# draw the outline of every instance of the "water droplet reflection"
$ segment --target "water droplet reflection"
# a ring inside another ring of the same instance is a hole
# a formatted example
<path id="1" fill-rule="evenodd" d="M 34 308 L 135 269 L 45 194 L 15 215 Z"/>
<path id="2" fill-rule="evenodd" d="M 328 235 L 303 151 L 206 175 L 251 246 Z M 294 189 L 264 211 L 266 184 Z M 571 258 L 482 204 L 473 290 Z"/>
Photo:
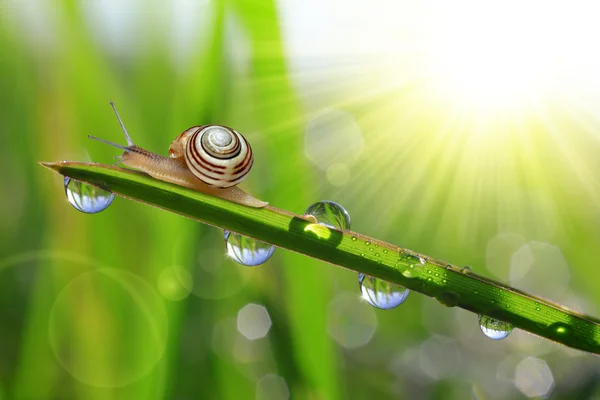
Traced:
<path id="1" fill-rule="evenodd" d="M 358 278 L 361 292 L 362 294 L 362 298 L 374 307 L 382 309 L 390 309 L 396 307 L 405 301 L 409 293 L 409 289 L 395 284 L 362 274 L 359 274 Z"/>
<path id="2" fill-rule="evenodd" d="M 315 218 L 318 223 L 327 227 L 342 230 L 346 230 L 350 229 L 351 220 L 347 211 L 340 205 L 331 201 L 320 201 L 313 204 L 304 212 L 304 215 L 309 215 Z"/>
<path id="3" fill-rule="evenodd" d="M 256 266 L 264 263 L 273 255 L 275 248 L 273 245 L 236 233 L 228 231 L 224 231 L 224 237 L 228 254 L 233 260 L 242 265 L 249 266 Z"/>
<path id="4" fill-rule="evenodd" d="M 76 209 L 81 212 L 89 214 L 94 214 L 105 210 L 112 202 L 114 198 L 114 194 L 110 192 L 65 176 L 64 181 L 65 194 L 70 204 Z"/>
<path id="5" fill-rule="evenodd" d="M 505 338 L 512 332 L 513 326 L 509 323 L 503 322 L 484 315 L 479 315 L 479 321 L 480 327 L 484 335 L 491 339 L 496 340 L 500 340 Z"/>

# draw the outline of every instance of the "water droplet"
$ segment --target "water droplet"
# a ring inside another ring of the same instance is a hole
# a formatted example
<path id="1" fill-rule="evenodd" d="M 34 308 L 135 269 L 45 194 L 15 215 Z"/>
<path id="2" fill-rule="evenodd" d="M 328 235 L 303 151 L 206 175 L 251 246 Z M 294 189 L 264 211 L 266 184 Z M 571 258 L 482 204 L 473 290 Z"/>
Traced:
<path id="1" fill-rule="evenodd" d="M 420 273 L 419 271 L 415 269 L 413 265 L 411 265 L 401 270 L 402 275 L 408 278 L 412 278 L 416 277 L 420 275 Z"/>
<path id="2" fill-rule="evenodd" d="M 409 289 L 403 287 L 398 285 L 359 273 L 358 277 L 362 298 L 370 304 L 371 306 L 382 309 L 390 309 L 399 305 L 405 301 L 409 293 Z"/>
<path id="3" fill-rule="evenodd" d="M 365 245 L 370 246 L 371 242 L 368 241 L 364 243 L 367 244 Z"/>
<path id="4" fill-rule="evenodd" d="M 357 239 L 358 238 L 354 236 L 352 237 L 351 238 L 352 241 L 356 241 Z"/>
<path id="5" fill-rule="evenodd" d="M 511 324 L 497 320 L 487 316 L 483 315 L 479 315 L 479 324 L 481 329 L 485 336 L 489 338 L 494 340 L 498 340 L 506 338 L 511 332 L 513 328 Z"/>
<path id="6" fill-rule="evenodd" d="M 319 224 L 335 229 L 344 230 L 349 230 L 351 222 L 348 212 L 340 205 L 331 201 L 320 201 L 311 205 L 304 213 L 305 215 L 309 215 L 315 218 Z M 356 240 L 356 238 L 352 236 L 352 240 Z"/>
<path id="7" fill-rule="evenodd" d="M 375 253 L 375 256 L 378 257 L 381 255 L 379 253 Z"/>
<path id="8" fill-rule="evenodd" d="M 386 254 L 389 252 L 387 251 L 389 250 L 385 249 L 382 251 Z"/>
<path id="9" fill-rule="evenodd" d="M 249 266 L 256 266 L 265 262 L 273 255 L 275 248 L 273 245 L 238 234 L 228 231 L 224 231 L 224 237 L 228 254 L 233 260 L 242 265 Z"/>
<path id="10" fill-rule="evenodd" d="M 465 274 L 471 273 L 472 272 L 472 268 L 470 266 L 466 266 L 462 268 L 461 272 Z"/>
<path id="11" fill-rule="evenodd" d="M 65 193 L 69 202 L 74 208 L 83 213 L 94 214 L 105 210 L 112 202 L 114 198 L 114 194 L 108 191 L 96 187 L 80 181 L 65 177 L 64 182 Z"/>
<path id="12" fill-rule="evenodd" d="M 425 265 L 425 261 L 422 257 L 406 252 L 401 252 L 400 255 L 400 259 L 410 264 L 417 266 L 421 266 Z"/>

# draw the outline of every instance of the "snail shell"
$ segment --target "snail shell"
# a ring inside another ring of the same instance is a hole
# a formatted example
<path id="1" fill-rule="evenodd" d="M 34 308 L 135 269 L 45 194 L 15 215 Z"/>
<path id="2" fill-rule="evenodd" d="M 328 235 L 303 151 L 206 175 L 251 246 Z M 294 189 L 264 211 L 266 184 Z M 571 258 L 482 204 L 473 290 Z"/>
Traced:
<path id="1" fill-rule="evenodd" d="M 193 189 L 200 192 L 248 206 L 258 208 L 265 207 L 268 203 L 258 199 L 240 189 L 236 185 L 246 178 L 253 164 L 253 157 L 251 147 L 244 137 L 236 131 L 230 128 L 218 125 L 207 125 L 191 127 L 176 137 L 169 149 L 170 157 L 166 157 L 153 153 L 134 144 L 125 127 L 113 103 L 111 103 L 124 133 L 128 146 L 118 144 L 91 136 L 91 138 L 118 148 L 125 151 L 119 160 L 125 165 L 143 171 L 156 179 Z"/>
<path id="2" fill-rule="evenodd" d="M 252 167 L 253 163 L 253 155 L 250 145 L 240 133 L 228 127 L 217 125 L 205 125 L 189 128 L 177 137 L 170 146 L 169 153 L 172 158 L 184 157 L 186 163 L 191 172 L 200 180 L 210 186 L 221 188 L 233 187 L 244 180 Z"/>

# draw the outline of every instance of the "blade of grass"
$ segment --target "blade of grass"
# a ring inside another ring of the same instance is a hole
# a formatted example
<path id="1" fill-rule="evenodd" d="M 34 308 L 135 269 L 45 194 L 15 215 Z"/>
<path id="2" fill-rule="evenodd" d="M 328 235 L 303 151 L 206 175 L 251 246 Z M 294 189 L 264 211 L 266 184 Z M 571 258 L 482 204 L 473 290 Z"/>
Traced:
<path id="1" fill-rule="evenodd" d="M 263 154 L 260 158 L 263 169 L 274 164 L 282 166 L 268 171 L 270 185 L 262 194 L 285 209 L 302 209 L 310 204 L 316 186 L 311 184 L 315 178 L 313 169 L 307 164 L 302 137 L 304 126 L 302 109 L 287 60 L 279 9 L 279 2 L 275 0 L 262 1 L 259 6 L 251 1 L 230 1 L 233 16 L 239 21 L 239 27 L 251 41 L 250 72 L 246 84 L 251 95 L 252 117 L 245 117 L 231 126 L 247 126 L 255 123 L 263 140 Z M 332 284 L 329 270 L 323 268 L 317 260 L 311 260 L 291 252 L 283 252 L 277 256 L 276 264 L 283 269 L 277 283 L 284 288 L 285 294 L 279 299 L 285 308 L 290 341 L 294 344 L 290 355 L 278 358 L 277 365 L 288 364 L 295 373 L 281 375 L 289 383 L 290 397 L 301 398 L 311 396 L 335 400 L 347 398 L 345 378 L 339 374 L 341 358 L 335 340 L 322 334 L 327 331 L 328 317 L 328 305 L 331 300 Z M 235 100 L 228 109 L 237 110 Z M 306 321 L 310 321 L 311 329 L 307 329 Z"/>
<path id="2" fill-rule="evenodd" d="M 269 206 L 261 209 L 251 208 L 160 181 L 154 179 L 143 173 L 106 165 L 65 161 L 41 164 L 61 174 L 109 190 L 118 195 L 168 210 L 204 223 L 226 229 L 337 265 L 400 285 L 435 298 L 446 306 L 457 306 L 476 313 L 511 323 L 515 327 L 568 346 L 600 355 L 600 322 L 595 318 L 579 314 L 562 306 L 491 280 L 452 265 L 355 232 L 333 230 L 317 224 L 298 215 Z"/>

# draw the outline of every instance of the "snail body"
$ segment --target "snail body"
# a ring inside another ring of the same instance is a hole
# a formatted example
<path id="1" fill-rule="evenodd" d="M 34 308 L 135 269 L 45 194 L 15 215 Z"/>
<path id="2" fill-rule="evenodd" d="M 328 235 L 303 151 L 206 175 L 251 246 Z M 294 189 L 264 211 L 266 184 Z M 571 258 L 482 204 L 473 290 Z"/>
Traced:
<path id="1" fill-rule="evenodd" d="M 253 157 L 251 147 L 244 137 L 236 131 L 228 127 L 217 125 L 194 126 L 186 130 L 174 139 L 169 149 L 169 157 L 158 155 L 135 145 L 131 139 L 113 103 L 111 103 L 124 133 L 128 147 L 91 136 L 90 138 L 124 150 L 120 161 L 126 166 L 137 169 L 159 180 L 190 188 L 194 190 L 248 206 L 258 208 L 265 207 L 268 203 L 258 199 L 240 189 L 236 185 L 245 179 L 253 164 Z"/>

